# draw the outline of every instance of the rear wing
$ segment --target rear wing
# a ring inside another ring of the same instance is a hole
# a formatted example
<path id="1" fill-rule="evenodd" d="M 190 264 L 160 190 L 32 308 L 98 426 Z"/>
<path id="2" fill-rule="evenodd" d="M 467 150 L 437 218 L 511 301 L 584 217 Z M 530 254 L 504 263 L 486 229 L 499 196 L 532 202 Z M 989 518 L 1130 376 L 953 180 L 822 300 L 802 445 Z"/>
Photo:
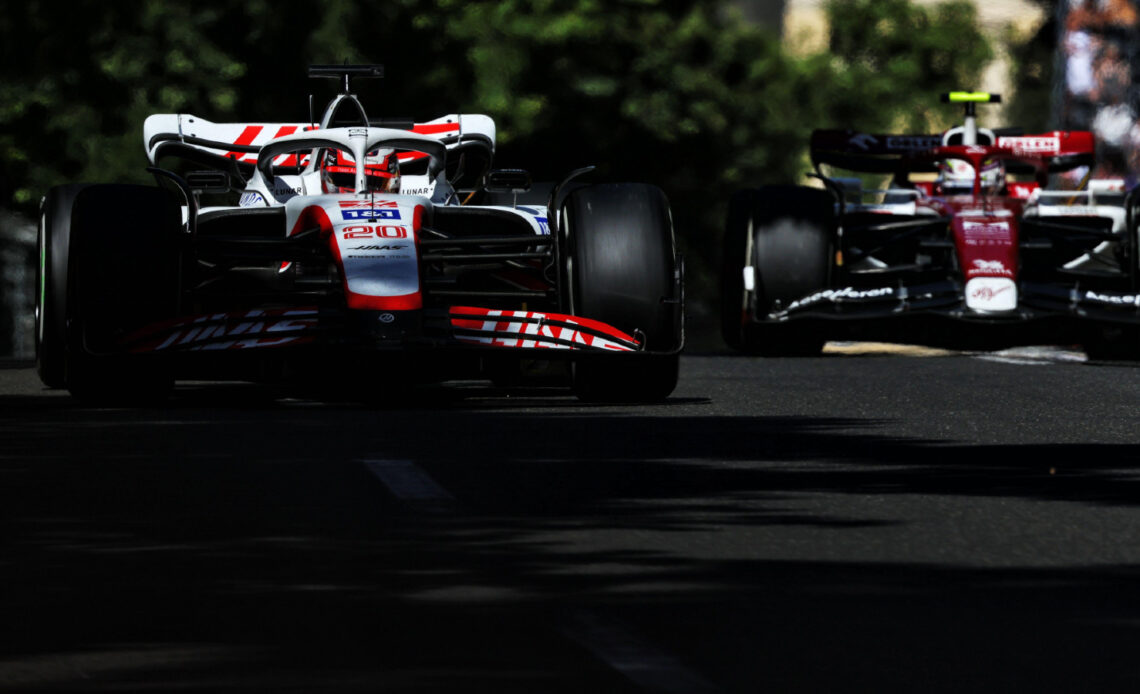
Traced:
<path id="1" fill-rule="evenodd" d="M 868 173 L 936 172 L 935 150 L 942 146 L 942 135 L 872 134 L 848 130 L 815 130 L 810 139 L 811 160 L 815 170 L 825 164 L 852 171 Z M 1079 166 L 1092 164 L 1095 156 L 1095 139 L 1090 131 L 1054 131 L 1036 135 L 997 136 L 995 144 L 986 147 L 1014 158 L 1039 160 L 1052 173 L 1070 170 Z"/>
<path id="2" fill-rule="evenodd" d="M 1044 159 L 1050 173 L 1068 171 L 1081 166 L 1092 166 L 1095 162 L 1095 138 L 1090 131 L 1053 131 L 1045 134 L 1003 137 L 997 137 L 996 147 L 1018 156 L 1039 156 Z"/>
<path id="3" fill-rule="evenodd" d="M 172 154 L 209 166 L 240 174 L 247 179 L 251 176 L 261 148 L 276 139 L 318 129 L 310 123 L 217 123 L 189 114 L 156 114 L 148 117 L 144 124 L 144 143 L 150 163 L 154 166 L 161 155 Z M 496 133 L 494 121 L 489 116 L 474 114 L 453 114 L 423 123 L 379 121 L 372 124 L 401 129 L 436 139 L 451 150 L 475 145 L 493 155 Z M 298 170 L 308 164 L 308 156 L 303 153 L 288 153 L 274 158 L 273 168 Z M 419 158 L 415 153 L 401 154 L 401 160 Z"/>
<path id="4" fill-rule="evenodd" d="M 817 171 L 820 165 L 825 164 L 848 170 L 869 173 L 894 173 L 900 171 L 935 171 L 933 167 L 926 162 L 909 163 L 909 159 L 915 155 L 926 152 L 941 145 L 941 135 L 907 134 L 873 134 L 850 130 L 814 130 L 811 136 L 810 147 L 812 164 Z"/>

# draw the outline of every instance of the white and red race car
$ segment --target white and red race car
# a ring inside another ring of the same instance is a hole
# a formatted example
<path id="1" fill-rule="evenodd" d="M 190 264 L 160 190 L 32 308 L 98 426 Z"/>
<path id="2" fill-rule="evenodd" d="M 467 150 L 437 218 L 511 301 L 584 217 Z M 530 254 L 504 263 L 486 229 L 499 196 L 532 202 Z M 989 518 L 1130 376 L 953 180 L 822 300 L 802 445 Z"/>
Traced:
<path id="1" fill-rule="evenodd" d="M 674 389 L 683 337 L 683 262 L 676 251 L 667 199 L 656 186 L 632 183 L 585 185 L 571 180 L 589 169 L 575 171 L 559 183 L 535 187 L 522 169 L 489 170 L 495 147 L 495 124 L 485 115 L 450 115 L 425 123 L 372 120 L 350 90 L 352 78 L 383 76 L 381 66 L 312 66 L 309 76 L 335 78 L 344 85 L 317 123 L 214 123 L 189 114 L 157 114 L 145 120 L 144 145 L 159 186 L 76 184 L 51 189 L 42 203 L 36 312 L 37 371 L 44 383 L 84 398 L 110 400 L 160 395 L 178 378 L 251 379 L 297 376 L 385 384 L 413 373 L 428 379 L 504 376 L 533 361 L 565 363 L 569 385 L 585 400 L 640 401 L 663 399 Z"/>
<path id="2" fill-rule="evenodd" d="M 1140 358 L 1140 265 L 1138 261 L 1137 194 L 1125 192 L 1123 180 L 1085 180 L 1079 190 L 1049 190 L 1050 175 L 1093 164 L 1095 142 L 1090 132 L 1058 131 L 1032 135 L 977 127 L 976 104 L 1001 101 L 997 94 L 954 91 L 942 100 L 965 105 L 964 123 L 939 135 L 872 134 L 846 130 L 816 130 L 811 138 L 811 158 L 823 188 L 787 185 L 740 191 L 732 199 L 727 222 L 722 269 L 722 325 L 725 341 L 737 350 L 771 356 L 817 354 L 827 339 L 867 339 L 983 349 L 1025 344 L 1082 344 L 1093 358 Z M 864 181 L 875 176 L 890 179 L 885 188 L 864 189 Z M 835 170 L 857 173 L 857 177 L 836 175 Z"/>

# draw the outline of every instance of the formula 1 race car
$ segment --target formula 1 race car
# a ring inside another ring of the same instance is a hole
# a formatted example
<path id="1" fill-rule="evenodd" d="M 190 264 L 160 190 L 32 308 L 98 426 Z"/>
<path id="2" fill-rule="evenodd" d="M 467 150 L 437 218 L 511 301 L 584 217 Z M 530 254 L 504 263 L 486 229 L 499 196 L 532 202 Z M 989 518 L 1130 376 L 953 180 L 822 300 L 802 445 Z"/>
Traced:
<path id="1" fill-rule="evenodd" d="M 1012 129 L 995 131 L 977 127 L 976 104 L 1001 101 L 997 94 L 958 92 L 943 95 L 943 101 L 965 105 L 964 124 L 939 135 L 884 135 L 838 130 L 816 130 L 811 137 L 811 159 L 822 188 L 779 185 L 737 192 L 731 200 L 724 242 L 722 285 L 722 325 L 725 341 L 737 350 L 771 356 L 818 354 L 827 339 L 869 339 L 980 349 L 1027 344 L 1083 344 L 1092 358 L 1140 357 L 1136 193 L 1125 193 L 1122 180 L 1086 180 L 1079 190 L 1048 190 L 1050 175 L 1093 164 L 1095 142 L 1090 132 L 1059 131 L 1027 136 Z M 863 182 L 878 175 L 887 187 L 865 191 Z M 832 170 L 855 172 L 860 177 L 839 177 Z"/>
<path id="2" fill-rule="evenodd" d="M 129 400 L 164 395 L 175 379 L 240 380 L 304 378 L 382 387 L 399 381 L 486 377 L 508 381 L 529 363 L 562 363 L 564 379 L 583 400 L 647 401 L 665 398 L 674 389 L 683 339 L 683 262 L 676 252 L 667 198 L 656 186 L 632 183 L 586 185 L 572 179 L 590 170 L 579 169 L 557 184 L 534 185 L 523 169 L 491 169 L 496 127 L 487 115 L 450 115 L 424 123 L 370 119 L 350 89 L 353 78 L 382 76 L 382 66 L 312 66 L 310 77 L 337 79 L 343 86 L 317 123 L 214 123 L 189 114 L 152 114 L 144 124 L 144 143 L 157 186 L 103 184 L 67 185 L 50 189 L 42 204 L 36 310 L 36 368 L 44 383 L 93 400 Z"/>

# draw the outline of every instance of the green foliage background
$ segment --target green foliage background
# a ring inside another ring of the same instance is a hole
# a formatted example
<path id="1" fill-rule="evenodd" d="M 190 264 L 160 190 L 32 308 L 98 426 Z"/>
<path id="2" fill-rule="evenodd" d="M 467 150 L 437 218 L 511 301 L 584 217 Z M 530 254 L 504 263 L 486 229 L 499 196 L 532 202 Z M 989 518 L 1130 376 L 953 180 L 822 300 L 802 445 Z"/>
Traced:
<path id="1" fill-rule="evenodd" d="M 538 180 L 552 180 L 581 165 L 598 164 L 597 180 L 635 180 L 659 184 L 671 199 L 678 238 L 688 257 L 693 298 L 700 304 L 710 287 L 725 203 L 733 189 L 770 182 L 803 181 L 805 145 L 812 129 L 822 127 L 930 129 L 944 125 L 935 94 L 944 90 L 975 87 L 992 51 L 979 30 L 973 4 L 962 0 L 923 8 L 904 0 L 830 0 L 830 49 L 813 55 L 790 55 L 774 34 L 744 20 L 730 2 L 706 0 L 391 0 L 385 2 L 273 0 L 111 3 L 95 0 L 60 3 L 32 0 L 7 6 L 0 19 L 0 206 L 32 217 L 47 187 L 70 181 L 145 181 L 141 123 L 149 113 L 185 111 L 216 121 L 306 121 L 309 92 L 315 92 L 318 109 L 331 93 L 331 83 L 311 83 L 304 75 L 308 63 L 382 62 L 388 79 L 358 88 L 371 114 L 429 119 L 450 112 L 485 112 L 499 123 L 499 166 L 529 168 Z"/>

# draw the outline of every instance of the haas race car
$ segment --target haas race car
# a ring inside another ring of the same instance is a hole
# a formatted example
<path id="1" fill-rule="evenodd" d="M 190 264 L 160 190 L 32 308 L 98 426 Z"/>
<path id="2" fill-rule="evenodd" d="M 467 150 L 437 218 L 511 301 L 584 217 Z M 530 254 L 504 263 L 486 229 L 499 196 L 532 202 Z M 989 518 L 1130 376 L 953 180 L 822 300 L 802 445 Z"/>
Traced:
<path id="1" fill-rule="evenodd" d="M 1122 180 L 1083 180 L 1075 190 L 1049 190 L 1050 176 L 1093 164 L 1095 142 L 1090 132 L 1062 131 L 1025 135 L 1014 129 L 993 130 L 977 127 L 976 104 L 1000 102 L 998 94 L 954 91 L 941 99 L 964 107 L 964 123 L 939 135 L 886 135 L 836 130 L 815 130 L 810 145 L 812 163 L 822 187 L 778 185 L 737 192 L 730 203 L 723 249 L 722 332 L 730 347 L 773 357 L 818 354 L 827 339 L 872 339 L 982 350 L 1028 344 L 1083 344 L 1091 358 L 1140 358 L 1140 291 L 1138 277 L 1136 194 L 1125 192 Z M 877 178 L 886 188 L 864 186 Z"/>
<path id="2" fill-rule="evenodd" d="M 483 115 L 451 115 L 422 123 L 369 118 L 350 86 L 354 78 L 382 77 L 382 66 L 312 66 L 310 77 L 335 79 L 340 87 L 319 121 L 304 123 L 216 123 L 188 114 L 152 114 L 144 124 L 144 144 L 157 185 L 77 184 L 51 188 L 42 204 L 36 310 L 36 362 L 42 382 L 88 400 L 117 400 L 164 395 L 176 379 L 249 380 L 301 378 L 381 387 L 402 381 L 484 378 L 516 383 L 542 363 L 584 400 L 649 401 L 666 398 L 675 387 L 683 338 L 683 264 L 675 249 L 669 204 L 658 187 L 634 183 L 586 185 L 572 179 L 590 170 L 579 169 L 557 184 L 533 184 L 526 170 L 490 168 L 495 146 L 495 122 Z"/>

